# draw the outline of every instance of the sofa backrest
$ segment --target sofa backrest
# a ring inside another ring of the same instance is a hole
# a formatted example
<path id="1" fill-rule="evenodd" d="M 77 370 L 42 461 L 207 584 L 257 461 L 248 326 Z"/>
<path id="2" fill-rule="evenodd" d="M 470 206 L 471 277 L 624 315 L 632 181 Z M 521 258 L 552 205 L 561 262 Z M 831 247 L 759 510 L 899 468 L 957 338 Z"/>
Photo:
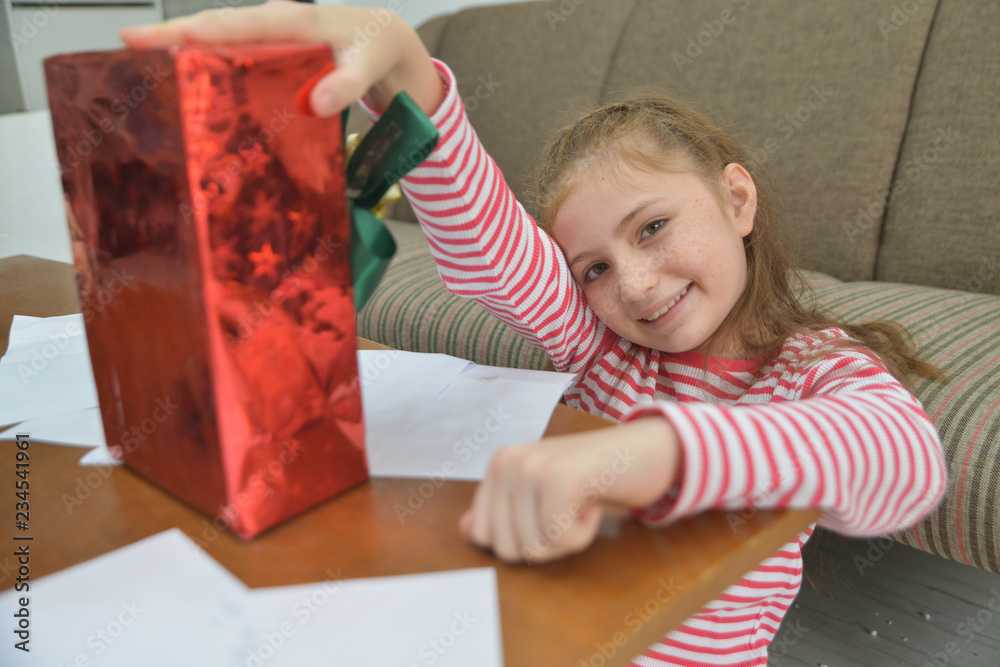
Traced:
<path id="1" fill-rule="evenodd" d="M 876 269 L 876 279 L 1000 294 L 1000 4 L 987 0 L 944 0 L 937 9 L 911 105 L 910 119 L 898 161 L 896 176 L 885 221 Z"/>
<path id="2" fill-rule="evenodd" d="M 796 250 L 804 266 L 848 280 L 883 279 L 1000 293 L 1000 227 L 997 207 L 1000 138 L 988 112 L 997 109 L 1000 25 L 996 3 L 955 0 L 913 0 L 892 4 L 853 0 L 830 3 L 804 3 L 790 0 L 553 0 L 476 8 L 432 20 L 419 29 L 430 51 L 454 70 L 473 125 L 519 197 L 525 196 L 531 171 L 553 131 L 585 111 L 636 90 L 660 90 L 710 114 L 743 141 L 769 170 Z"/>

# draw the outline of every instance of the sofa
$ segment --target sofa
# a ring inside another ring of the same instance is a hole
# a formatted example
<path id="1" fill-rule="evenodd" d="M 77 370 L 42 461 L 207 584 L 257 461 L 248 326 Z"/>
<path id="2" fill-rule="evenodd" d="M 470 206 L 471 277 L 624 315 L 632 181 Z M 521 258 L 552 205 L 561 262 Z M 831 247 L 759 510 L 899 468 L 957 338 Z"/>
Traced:
<path id="1" fill-rule="evenodd" d="M 948 496 L 938 509 L 914 527 L 889 537 L 915 548 L 1000 573 L 1000 527 L 997 519 L 1000 460 L 1000 135 L 994 114 L 1000 102 L 1000 4 L 986 0 L 918 0 L 803 3 L 793 0 L 553 0 L 473 8 L 429 21 L 418 29 L 431 54 L 451 65 L 473 125 L 522 202 L 531 171 L 552 131 L 587 109 L 637 90 L 657 90 L 685 101 L 715 118 L 753 149 L 774 182 L 790 237 L 804 270 L 803 299 L 817 303 L 846 320 L 893 319 L 908 328 L 923 357 L 943 369 L 948 382 L 919 380 L 913 388 L 940 431 L 949 468 Z M 547 358 L 475 303 L 445 292 L 413 214 L 404 203 L 391 212 L 389 223 L 399 249 L 380 287 L 359 316 L 359 335 L 402 349 L 453 354 L 485 364 L 545 369 Z M 355 127 L 367 123 L 355 113 Z"/>

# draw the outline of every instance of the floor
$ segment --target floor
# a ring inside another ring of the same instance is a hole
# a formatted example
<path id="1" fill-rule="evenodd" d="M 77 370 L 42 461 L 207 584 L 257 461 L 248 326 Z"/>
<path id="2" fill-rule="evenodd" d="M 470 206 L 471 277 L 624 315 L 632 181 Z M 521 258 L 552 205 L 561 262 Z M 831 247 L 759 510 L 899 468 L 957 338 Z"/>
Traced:
<path id="1" fill-rule="evenodd" d="M 885 667 L 904 664 L 919 667 L 1000 667 L 1000 575 L 935 556 L 890 540 L 854 540 L 818 530 L 804 551 L 805 571 L 815 585 L 805 584 L 770 648 L 770 667 Z"/>

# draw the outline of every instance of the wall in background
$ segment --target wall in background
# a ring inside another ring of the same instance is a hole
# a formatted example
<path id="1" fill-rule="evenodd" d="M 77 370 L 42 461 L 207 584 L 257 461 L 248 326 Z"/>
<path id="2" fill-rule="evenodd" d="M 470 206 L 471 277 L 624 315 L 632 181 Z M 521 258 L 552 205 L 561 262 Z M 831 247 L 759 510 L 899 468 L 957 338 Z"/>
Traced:
<path id="1" fill-rule="evenodd" d="M 170 19 L 195 13 L 204 9 L 217 8 L 222 9 L 229 7 L 249 6 L 258 4 L 262 4 L 263 0 L 164 0 L 163 3 L 165 18 Z"/>
<path id="2" fill-rule="evenodd" d="M 21 113 L 0 115 L 0 222 L 0 258 L 23 253 L 58 261 L 71 262 L 71 250 L 49 111 L 32 111 Z"/>
<path id="3" fill-rule="evenodd" d="M 43 62 L 48 57 L 69 52 L 98 51 L 120 48 L 119 30 L 125 26 L 162 21 L 163 13 L 161 0 L 87 0 L 81 3 L 71 3 L 64 0 L 57 4 L 29 4 L 22 1 L 14 5 L 8 0 L 0 0 L 6 4 L 11 30 L 3 32 L 12 43 L 14 58 L 0 73 L 3 89 L 1 97 L 5 102 L 0 105 L 0 113 L 28 110 L 48 109 L 48 104 Z M 9 99 L 17 92 L 17 100 Z"/>

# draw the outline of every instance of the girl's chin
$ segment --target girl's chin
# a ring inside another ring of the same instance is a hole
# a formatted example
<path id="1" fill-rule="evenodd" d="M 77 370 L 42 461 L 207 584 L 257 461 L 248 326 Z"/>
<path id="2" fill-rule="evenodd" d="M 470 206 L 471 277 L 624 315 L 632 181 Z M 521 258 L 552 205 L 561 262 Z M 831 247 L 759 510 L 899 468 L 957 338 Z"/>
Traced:
<path id="1" fill-rule="evenodd" d="M 649 331 L 645 331 L 640 344 L 655 350 L 669 354 L 700 353 L 708 353 L 710 348 L 713 356 L 726 356 L 719 351 L 729 349 L 720 341 L 712 346 L 710 337 L 685 335 L 690 333 L 682 329 L 673 331 L 668 335 L 661 336 L 651 335 Z"/>

